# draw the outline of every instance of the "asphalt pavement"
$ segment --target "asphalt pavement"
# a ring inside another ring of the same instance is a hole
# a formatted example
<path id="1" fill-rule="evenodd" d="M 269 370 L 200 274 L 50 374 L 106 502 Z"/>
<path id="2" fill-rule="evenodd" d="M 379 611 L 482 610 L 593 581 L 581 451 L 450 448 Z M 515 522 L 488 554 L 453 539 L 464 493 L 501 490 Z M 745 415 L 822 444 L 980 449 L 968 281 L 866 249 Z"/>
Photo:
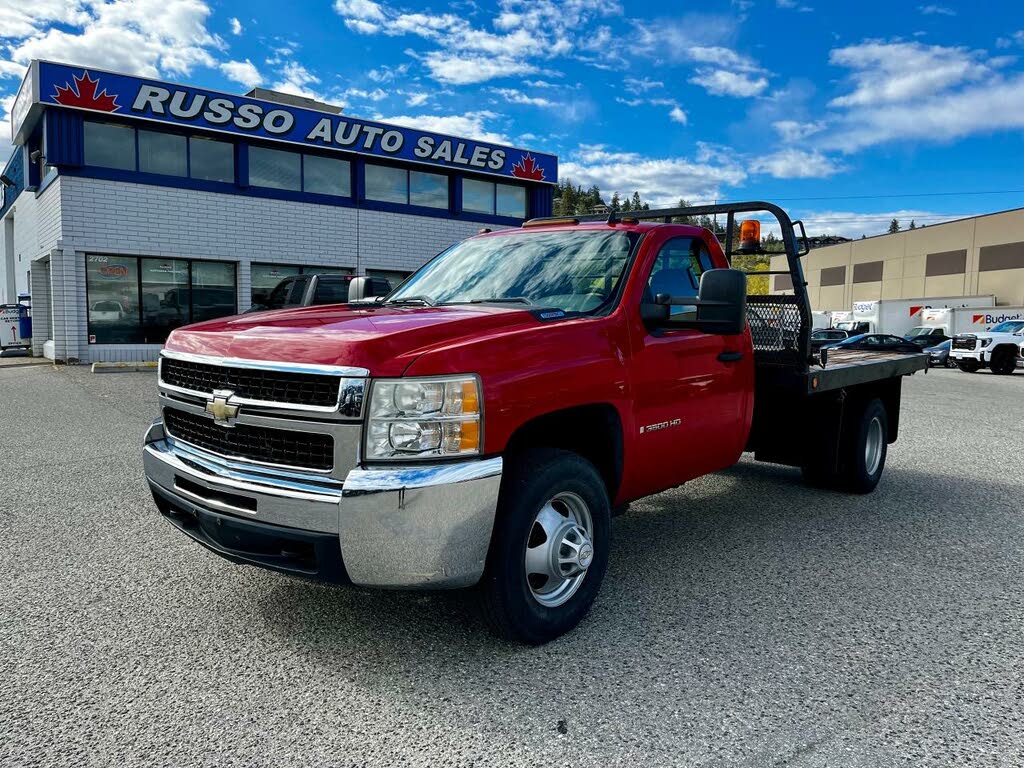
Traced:
<path id="1" fill-rule="evenodd" d="M 736 467 L 638 503 L 614 524 L 610 568 L 597 604 L 577 631 L 540 649 L 506 644 L 487 634 L 466 594 L 409 594 L 326 587 L 224 561 L 189 541 L 160 519 L 144 486 L 140 439 L 156 409 L 153 373 L 89 374 L 87 367 L 0 366 L 0 527 L 5 561 L 0 582 L 0 766 L 539 766 L 947 766 L 1024 764 L 1024 408 L 1024 372 L 1007 377 L 939 370 L 906 381 L 901 439 L 890 452 L 885 478 L 874 495 L 856 497 L 805 488 L 795 470 L 743 461 Z"/>

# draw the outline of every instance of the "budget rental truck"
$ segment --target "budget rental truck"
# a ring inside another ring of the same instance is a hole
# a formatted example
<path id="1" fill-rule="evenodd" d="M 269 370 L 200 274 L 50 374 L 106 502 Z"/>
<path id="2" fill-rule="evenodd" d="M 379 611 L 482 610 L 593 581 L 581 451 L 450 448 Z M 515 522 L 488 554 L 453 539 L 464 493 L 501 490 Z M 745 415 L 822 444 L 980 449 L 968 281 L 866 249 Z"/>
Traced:
<path id="1" fill-rule="evenodd" d="M 836 327 L 854 334 L 869 333 L 884 333 L 905 336 L 913 327 L 921 325 L 921 314 L 924 309 L 946 307 L 989 307 L 995 304 L 995 296 L 971 296 L 910 299 L 887 299 L 855 302 L 853 306 L 853 315 L 852 319 L 837 323 Z"/>
<path id="2" fill-rule="evenodd" d="M 521 229 L 481 233 L 442 252 L 386 297 L 372 303 L 316 306 L 213 320 L 173 331 L 159 364 L 159 417 L 144 436 L 144 466 L 157 508 L 171 526 L 226 559 L 321 581 L 393 589 L 474 588 L 488 621 L 504 638 L 543 644 L 574 627 L 589 610 L 608 567 L 612 516 L 634 500 L 731 466 L 747 451 L 760 461 L 800 467 L 808 483 L 839 491 L 868 494 L 882 478 L 888 448 L 898 439 L 902 378 L 926 367 L 926 355 L 851 350 L 810 353 L 811 312 L 800 258 L 807 252 L 803 226 L 773 204 L 760 202 L 650 211 L 598 220 L 550 219 L 528 221 Z M 736 217 L 762 211 L 778 219 L 793 295 L 746 296 L 746 274 L 729 267 L 734 253 L 760 253 L 759 222 Z M 711 232 L 672 219 L 716 214 L 727 218 L 724 247 Z"/>
<path id="3" fill-rule="evenodd" d="M 907 336 L 919 336 L 939 334 L 950 337 L 962 334 L 971 334 L 989 331 L 992 327 L 1001 323 L 1024 320 L 1024 307 L 1001 307 L 989 306 L 978 308 L 936 308 L 922 310 L 920 325 L 910 330 Z"/>

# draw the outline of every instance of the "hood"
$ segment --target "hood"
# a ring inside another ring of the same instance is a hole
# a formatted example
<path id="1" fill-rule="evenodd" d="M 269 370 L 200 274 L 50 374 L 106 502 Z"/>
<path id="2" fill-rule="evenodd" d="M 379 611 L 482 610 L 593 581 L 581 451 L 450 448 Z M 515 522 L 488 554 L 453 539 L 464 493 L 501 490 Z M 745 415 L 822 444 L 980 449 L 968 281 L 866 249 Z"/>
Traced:
<path id="1" fill-rule="evenodd" d="M 484 305 L 432 307 L 332 305 L 246 314 L 199 323 L 172 331 L 165 349 L 196 354 L 245 359 L 360 367 L 368 369 L 374 376 L 398 376 L 419 356 L 435 347 L 470 337 L 475 339 L 539 324 L 532 314 L 524 309 Z"/>

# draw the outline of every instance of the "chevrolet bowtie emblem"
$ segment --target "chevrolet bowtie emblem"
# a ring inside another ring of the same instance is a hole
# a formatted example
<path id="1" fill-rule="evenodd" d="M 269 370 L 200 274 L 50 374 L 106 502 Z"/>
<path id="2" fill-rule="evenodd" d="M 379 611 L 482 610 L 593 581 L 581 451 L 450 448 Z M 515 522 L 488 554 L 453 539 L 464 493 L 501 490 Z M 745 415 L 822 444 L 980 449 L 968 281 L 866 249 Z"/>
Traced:
<path id="1" fill-rule="evenodd" d="M 228 402 L 234 393 L 230 391 L 215 391 L 211 400 L 206 403 L 205 410 L 209 413 L 214 416 L 215 423 L 222 426 L 233 426 L 233 421 L 237 416 L 239 411 L 239 407 Z"/>

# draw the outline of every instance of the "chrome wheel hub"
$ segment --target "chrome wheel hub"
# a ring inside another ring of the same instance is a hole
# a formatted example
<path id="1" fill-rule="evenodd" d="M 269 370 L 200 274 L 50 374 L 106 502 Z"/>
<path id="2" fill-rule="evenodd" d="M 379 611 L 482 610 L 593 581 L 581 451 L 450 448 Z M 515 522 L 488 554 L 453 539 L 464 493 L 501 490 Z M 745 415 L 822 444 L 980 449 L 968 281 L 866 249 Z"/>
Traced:
<path id="1" fill-rule="evenodd" d="M 868 475 L 874 475 L 877 471 L 881 461 L 883 446 L 882 426 L 880 421 L 877 417 L 872 420 L 868 426 L 865 444 L 865 467 Z"/>
<path id="2" fill-rule="evenodd" d="M 546 607 L 556 607 L 568 601 L 579 588 L 594 557 L 592 516 L 588 507 L 581 497 L 571 492 L 564 492 L 557 495 L 541 507 L 532 524 L 525 551 L 525 574 L 533 598 Z"/>

